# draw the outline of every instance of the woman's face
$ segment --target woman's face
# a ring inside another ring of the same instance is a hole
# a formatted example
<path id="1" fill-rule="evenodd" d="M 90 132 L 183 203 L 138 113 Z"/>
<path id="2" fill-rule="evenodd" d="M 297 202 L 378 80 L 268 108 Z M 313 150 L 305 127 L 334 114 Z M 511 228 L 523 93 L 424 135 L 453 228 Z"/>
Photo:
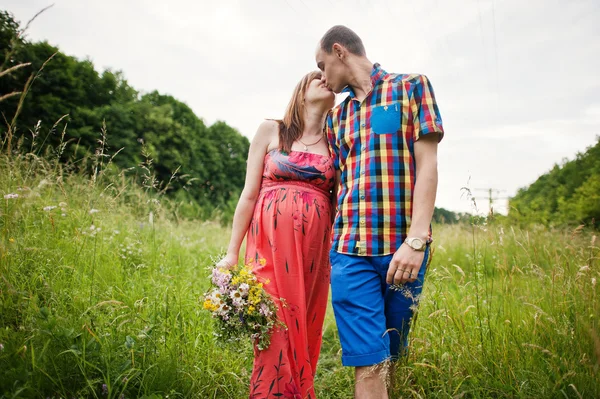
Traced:
<path id="1" fill-rule="evenodd" d="M 312 80 L 309 83 L 305 93 L 305 102 L 310 103 L 323 103 L 327 105 L 327 108 L 333 108 L 335 101 L 335 94 L 326 86 L 324 81 L 319 77 L 317 77 Z"/>

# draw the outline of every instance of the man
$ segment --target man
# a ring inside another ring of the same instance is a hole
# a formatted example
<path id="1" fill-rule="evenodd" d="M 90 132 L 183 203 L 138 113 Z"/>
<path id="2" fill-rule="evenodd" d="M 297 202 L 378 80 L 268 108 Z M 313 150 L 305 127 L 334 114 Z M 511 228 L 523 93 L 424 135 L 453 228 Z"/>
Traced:
<path id="1" fill-rule="evenodd" d="M 332 273 L 331 278 L 332 300 L 342 347 L 342 364 L 355 367 L 355 398 L 388 398 L 385 374 L 387 362 L 405 354 L 411 318 L 418 302 L 429 257 L 430 229 L 437 188 L 437 146 L 444 133 L 432 86 L 423 74 L 390 74 L 368 60 L 362 41 L 356 33 L 344 26 L 333 26 L 321 39 L 315 58 L 326 84 L 333 92 L 349 94 L 342 103 L 331 111 L 327 119 L 327 133 L 339 179 L 337 214 L 334 224 L 334 241 L 331 253 Z"/>

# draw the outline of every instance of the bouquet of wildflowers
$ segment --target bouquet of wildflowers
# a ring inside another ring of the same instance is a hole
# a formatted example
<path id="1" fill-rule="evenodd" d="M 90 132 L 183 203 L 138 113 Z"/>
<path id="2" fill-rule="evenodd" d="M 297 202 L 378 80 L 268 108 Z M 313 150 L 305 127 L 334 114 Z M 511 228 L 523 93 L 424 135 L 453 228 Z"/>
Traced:
<path id="1" fill-rule="evenodd" d="M 230 268 L 215 266 L 212 271 L 212 283 L 214 287 L 205 294 L 203 307 L 210 312 L 217 321 L 220 331 L 216 336 L 226 342 L 246 337 L 250 337 L 256 344 L 257 348 L 261 350 L 268 348 L 270 341 L 270 331 L 278 323 L 276 315 L 277 308 L 269 294 L 264 290 L 263 285 L 253 273 L 250 265 L 237 265 Z M 264 284 L 268 284 L 270 280 L 266 280 Z"/>

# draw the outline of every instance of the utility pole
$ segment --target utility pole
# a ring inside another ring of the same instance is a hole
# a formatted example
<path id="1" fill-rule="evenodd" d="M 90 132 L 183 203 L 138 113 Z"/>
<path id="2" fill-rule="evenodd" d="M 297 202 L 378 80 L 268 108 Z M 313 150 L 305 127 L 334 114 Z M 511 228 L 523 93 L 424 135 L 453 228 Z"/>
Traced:
<path id="1" fill-rule="evenodd" d="M 488 196 L 473 196 L 476 200 L 478 199 L 487 200 L 489 205 L 489 217 L 492 218 L 493 216 L 493 208 L 495 201 L 509 199 L 509 196 L 498 196 L 501 194 L 506 193 L 506 190 L 501 189 L 489 188 L 474 188 L 473 191 L 486 192 Z"/>

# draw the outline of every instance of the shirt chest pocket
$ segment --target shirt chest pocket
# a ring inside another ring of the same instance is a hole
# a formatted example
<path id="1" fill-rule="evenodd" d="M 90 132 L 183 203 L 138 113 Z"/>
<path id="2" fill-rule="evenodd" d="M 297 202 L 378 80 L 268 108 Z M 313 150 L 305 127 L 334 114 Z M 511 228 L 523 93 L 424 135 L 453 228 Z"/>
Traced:
<path id="1" fill-rule="evenodd" d="M 400 128 L 400 120 L 401 118 L 398 103 L 382 106 L 377 106 L 373 107 L 371 115 L 371 131 L 375 134 L 394 134 L 398 132 Z"/>

